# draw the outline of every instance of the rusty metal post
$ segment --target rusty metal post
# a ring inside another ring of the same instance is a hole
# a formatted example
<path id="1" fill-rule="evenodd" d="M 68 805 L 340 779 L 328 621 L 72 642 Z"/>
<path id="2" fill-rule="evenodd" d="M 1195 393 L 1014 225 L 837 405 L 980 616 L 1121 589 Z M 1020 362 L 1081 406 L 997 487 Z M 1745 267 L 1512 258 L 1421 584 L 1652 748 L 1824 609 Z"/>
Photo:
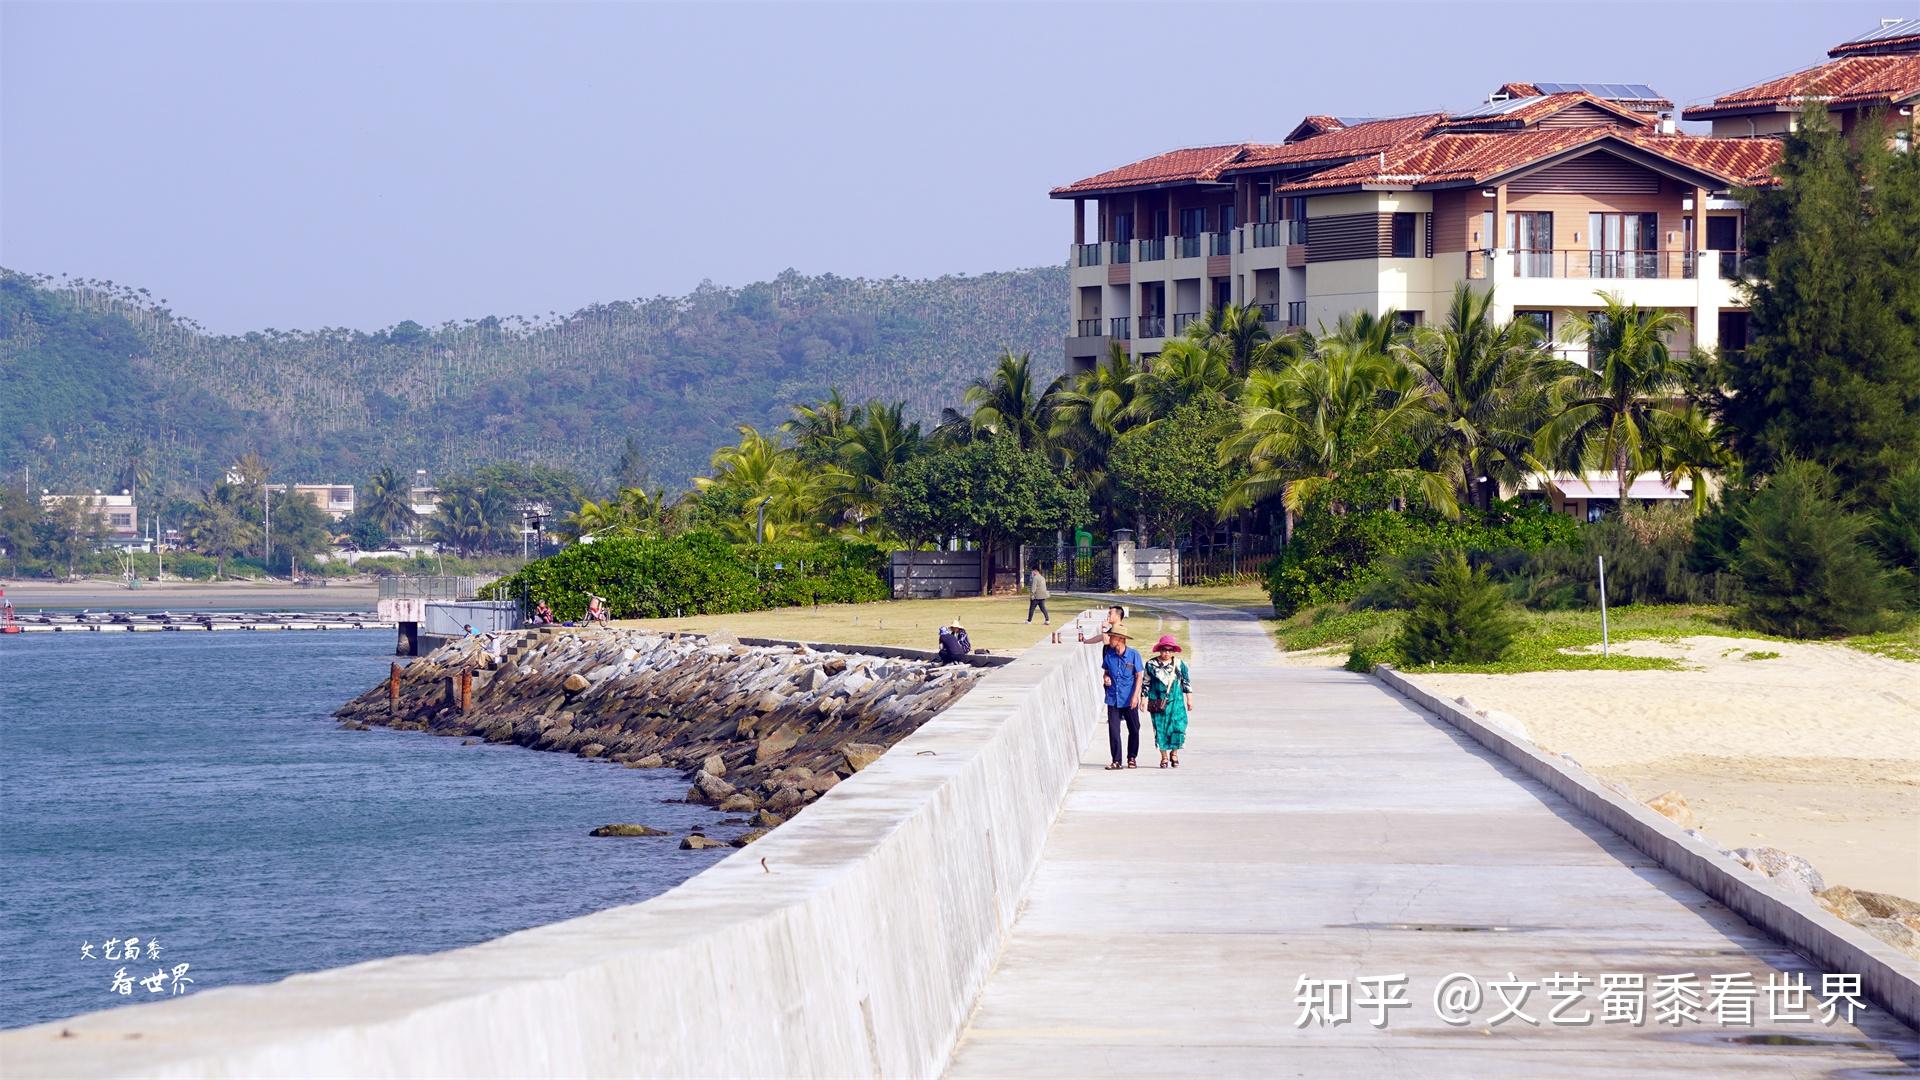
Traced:
<path id="1" fill-rule="evenodd" d="M 458 709 L 460 713 L 465 714 L 470 710 L 472 692 L 473 676 L 470 671 L 464 671 L 458 675 L 458 686 L 459 692 Z"/>
<path id="2" fill-rule="evenodd" d="M 388 682 L 388 691 L 390 710 L 390 719 L 397 719 L 399 711 L 401 668 L 397 662 L 390 665 L 390 674 Z"/>

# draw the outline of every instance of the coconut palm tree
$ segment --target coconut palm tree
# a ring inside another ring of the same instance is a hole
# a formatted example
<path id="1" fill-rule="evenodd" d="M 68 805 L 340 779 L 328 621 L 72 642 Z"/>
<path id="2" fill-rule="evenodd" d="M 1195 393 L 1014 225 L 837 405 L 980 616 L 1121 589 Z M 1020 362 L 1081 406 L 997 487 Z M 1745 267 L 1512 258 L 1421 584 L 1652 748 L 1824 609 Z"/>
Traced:
<path id="1" fill-rule="evenodd" d="M 412 508 L 410 482 L 393 466 L 384 466 L 369 477 L 360 498 L 358 513 L 367 520 L 375 524 L 388 536 L 400 536 L 409 533 L 417 526 L 418 516 Z"/>
<path id="2" fill-rule="evenodd" d="M 1478 291 L 1461 284 L 1455 288 L 1446 320 L 1437 326 L 1421 326 L 1392 348 L 1425 392 L 1422 402 L 1432 420 L 1422 435 L 1425 457 L 1437 469 L 1452 474 L 1459 498 L 1468 505 L 1485 510 L 1504 485 L 1515 486 L 1542 466 L 1533 455 L 1533 435 L 1547 418 L 1545 387 L 1550 374 L 1550 357 L 1535 326 L 1521 319 L 1497 324 L 1491 316 L 1492 290 Z"/>
<path id="3" fill-rule="evenodd" d="M 849 404 L 838 387 L 833 387 L 827 397 L 813 405 L 794 404 L 790 406 L 791 418 L 780 426 L 793 439 L 795 448 L 801 457 L 810 461 L 824 461 L 832 459 L 837 453 L 848 429 L 860 421 L 860 408 Z"/>
<path id="4" fill-rule="evenodd" d="M 1241 510 L 1279 493 L 1287 510 L 1297 512 L 1323 496 L 1340 512 L 1345 483 L 1375 477 L 1405 497 L 1422 501 L 1451 517 L 1459 513 L 1449 477 L 1437 471 L 1403 463 L 1411 434 L 1428 420 L 1427 394 L 1404 364 L 1368 348 L 1335 338 L 1322 338 L 1310 358 L 1279 372 L 1256 371 L 1248 380 L 1242 399 L 1238 429 L 1222 443 L 1222 460 L 1239 462 L 1248 472 L 1229 495 L 1223 510 Z"/>
<path id="5" fill-rule="evenodd" d="M 739 425 L 740 442 L 717 449 L 710 458 L 710 475 L 693 480 L 701 490 L 722 489 L 740 496 L 741 516 L 725 526 L 738 540 L 801 535 L 818 530 L 829 511 L 836 493 L 844 489 L 847 477 L 839 469 L 804 465 L 792 449 L 748 425 Z"/>
<path id="6" fill-rule="evenodd" d="M 1073 470 L 1102 520 L 1112 521 L 1116 510 L 1107 470 L 1108 458 L 1117 440 L 1136 425 L 1140 415 L 1134 406 L 1141 369 L 1120 342 L 1112 342 L 1105 361 L 1071 379 L 1055 395 L 1049 440 Z"/>
<path id="7" fill-rule="evenodd" d="M 963 401 L 969 411 L 966 422 L 973 434 L 1012 435 L 1023 449 L 1046 449 L 1050 426 L 1051 396 L 1061 385 L 1062 379 L 1042 388 L 1033 376 L 1030 353 L 1013 354 L 1009 351 L 1001 354 L 990 376 L 976 381 L 966 389 Z M 942 427 L 951 419 L 943 414 Z"/>
<path id="8" fill-rule="evenodd" d="M 1210 346 L 1223 354 L 1229 369 L 1236 378 L 1243 378 L 1255 367 L 1255 359 L 1272 337 L 1262 321 L 1258 306 L 1227 304 L 1211 308 L 1203 319 L 1192 323 L 1187 330 L 1187 338 Z"/>
<path id="9" fill-rule="evenodd" d="M 1645 309 L 1624 302 L 1615 294 L 1599 293 L 1604 308 L 1593 313 L 1570 316 L 1564 337 L 1587 348 L 1588 366 L 1569 360 L 1556 361 L 1557 376 L 1548 385 L 1553 415 L 1535 437 L 1540 456 L 1570 473 L 1593 467 L 1611 469 L 1618 482 L 1622 507 L 1635 479 L 1642 472 L 1657 468 L 1692 374 L 1689 361 L 1672 353 L 1666 339 L 1687 329 L 1687 320 L 1675 311 Z"/>
<path id="10" fill-rule="evenodd" d="M 1209 341 L 1191 338 L 1169 340 L 1160 354 L 1134 376 L 1136 391 L 1133 406 L 1137 421 L 1144 425 L 1153 423 L 1183 405 L 1198 400 L 1228 400 L 1237 389 L 1239 383 L 1231 369 L 1228 353 Z"/>
<path id="11" fill-rule="evenodd" d="M 900 469 L 921 452 L 924 442 L 919 423 L 904 421 L 904 402 L 887 403 L 875 400 L 858 410 L 858 420 L 846 430 L 838 456 L 840 472 L 846 479 L 842 501 L 844 512 L 863 529 L 879 512 L 882 491 L 895 477 Z"/>

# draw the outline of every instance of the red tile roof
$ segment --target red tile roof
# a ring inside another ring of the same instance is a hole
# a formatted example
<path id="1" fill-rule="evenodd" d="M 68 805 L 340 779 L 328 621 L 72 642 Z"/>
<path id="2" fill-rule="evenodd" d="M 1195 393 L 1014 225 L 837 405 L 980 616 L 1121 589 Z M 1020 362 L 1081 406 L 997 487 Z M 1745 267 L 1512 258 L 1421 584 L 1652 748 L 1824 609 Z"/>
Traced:
<path id="1" fill-rule="evenodd" d="M 1661 135 L 1640 129 L 1594 126 L 1490 133 L 1458 133 L 1438 134 L 1341 165 L 1279 187 L 1276 191 L 1297 193 L 1362 186 L 1422 187 L 1464 183 L 1476 183 L 1605 139 L 1618 140 L 1723 180 L 1731 186 L 1767 182 L 1782 147 L 1776 140 L 1715 139 L 1682 135 Z"/>
<path id="2" fill-rule="evenodd" d="M 1674 109 L 1674 102 L 1663 98 L 1609 98 L 1602 95 L 1595 95 L 1605 100 L 1637 112 L 1654 112 Z M 1504 95 L 1510 98 L 1543 96 L 1537 84 L 1522 82 L 1509 82 L 1504 84 L 1495 91 L 1495 95 Z"/>
<path id="3" fill-rule="evenodd" d="M 1568 92 L 1512 99 L 1511 108 L 1500 112 L 1472 110 L 1466 114 L 1448 117 L 1438 130 L 1449 131 L 1489 127 L 1522 128 L 1531 126 L 1577 105 L 1586 104 L 1619 118 L 1624 123 L 1640 126 L 1653 126 L 1654 117 L 1630 109 L 1614 101 L 1585 92 Z"/>
<path id="4" fill-rule="evenodd" d="M 1216 179 L 1223 168 L 1254 148 L 1267 149 L 1259 144 L 1238 143 L 1227 145 L 1179 149 L 1164 153 L 1052 189 L 1050 194 L 1055 197 L 1088 193 L 1106 192 L 1174 183 L 1208 181 Z"/>
<path id="5" fill-rule="evenodd" d="M 1883 20 L 1880 26 L 1829 50 L 1828 56 L 1915 52 L 1920 52 L 1920 17 L 1901 20 Z"/>
<path id="6" fill-rule="evenodd" d="M 1226 174 L 1252 169 L 1297 167 L 1317 163 L 1342 161 L 1374 153 L 1429 133 L 1446 115 L 1442 113 L 1428 113 L 1411 116 L 1373 120 L 1345 127 L 1296 142 L 1279 145 L 1251 146 L 1243 157 L 1220 171 Z"/>
<path id="7" fill-rule="evenodd" d="M 1319 114 L 1305 116 L 1286 137 L 1283 141 L 1289 143 L 1297 142 L 1343 128 L 1345 125 L 1336 117 Z"/>
<path id="8" fill-rule="evenodd" d="M 1720 96 L 1707 105 L 1689 107 L 1682 115 L 1688 119 L 1702 119 L 1758 111 L 1796 110 L 1810 100 L 1830 105 L 1861 107 L 1890 104 L 1920 95 L 1920 53 L 1891 55 L 1850 55 Z"/>

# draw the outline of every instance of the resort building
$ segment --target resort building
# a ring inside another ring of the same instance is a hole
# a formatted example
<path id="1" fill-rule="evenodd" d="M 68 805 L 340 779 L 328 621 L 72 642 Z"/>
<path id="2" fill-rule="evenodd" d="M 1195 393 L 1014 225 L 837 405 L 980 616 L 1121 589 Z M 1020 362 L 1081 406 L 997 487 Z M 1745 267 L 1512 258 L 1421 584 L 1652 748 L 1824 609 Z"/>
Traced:
<path id="1" fill-rule="evenodd" d="M 42 494 L 42 506 L 51 508 L 76 502 L 90 509 L 98 521 L 97 541 L 124 548 L 146 548 L 149 541 L 141 534 L 137 508 L 133 496 L 124 490 L 118 494 L 106 494 L 97 489 L 90 494 Z"/>
<path id="2" fill-rule="evenodd" d="M 336 522 L 352 516 L 356 507 L 355 488 L 350 484 L 293 484 L 290 491 L 294 496 L 304 498 L 326 513 Z"/>
<path id="3" fill-rule="evenodd" d="M 1242 143 L 1172 150 L 1056 188 L 1050 197 L 1073 202 L 1069 336 L 1065 343 L 1066 371 L 1087 370 L 1117 342 L 1137 356 L 1151 356 L 1211 308 L 1229 303 L 1258 306 L 1271 333 L 1330 326 L 1350 311 L 1388 312 L 1413 325 L 1441 315 L 1456 284 L 1493 288 L 1497 318 L 1530 318 L 1555 339 L 1569 314 L 1598 308 L 1597 292 L 1685 314 L 1691 329 L 1675 349 L 1744 347 L 1747 312 L 1733 281 L 1743 265 L 1744 210 L 1734 191 L 1771 183 L 1783 134 L 1809 103 L 1825 103 L 1843 130 L 1882 114 L 1896 147 L 1911 147 L 1920 88 L 1920 19 L 1892 20 L 1832 49 L 1825 64 L 1729 93 L 1682 115 L 1713 123 L 1710 135 L 1681 134 L 1672 119 L 1673 104 L 1645 84 L 1507 82 L 1472 109 L 1382 118 L 1307 115 L 1278 143 Z"/>

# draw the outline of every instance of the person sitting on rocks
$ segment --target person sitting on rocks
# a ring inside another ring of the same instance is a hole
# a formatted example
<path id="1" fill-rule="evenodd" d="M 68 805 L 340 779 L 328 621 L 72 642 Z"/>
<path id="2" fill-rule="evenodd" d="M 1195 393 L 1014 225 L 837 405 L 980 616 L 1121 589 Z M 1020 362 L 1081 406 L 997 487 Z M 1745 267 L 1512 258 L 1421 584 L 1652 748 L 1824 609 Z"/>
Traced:
<path id="1" fill-rule="evenodd" d="M 939 636 L 939 660 L 943 663 L 954 663 L 959 662 L 973 651 L 969 636 L 960 621 L 956 618 L 953 622 L 941 629 Z"/>
<path id="2" fill-rule="evenodd" d="M 533 626 L 546 626 L 553 625 L 555 619 L 550 607 L 545 601 L 541 600 L 536 603 L 531 621 Z"/>

